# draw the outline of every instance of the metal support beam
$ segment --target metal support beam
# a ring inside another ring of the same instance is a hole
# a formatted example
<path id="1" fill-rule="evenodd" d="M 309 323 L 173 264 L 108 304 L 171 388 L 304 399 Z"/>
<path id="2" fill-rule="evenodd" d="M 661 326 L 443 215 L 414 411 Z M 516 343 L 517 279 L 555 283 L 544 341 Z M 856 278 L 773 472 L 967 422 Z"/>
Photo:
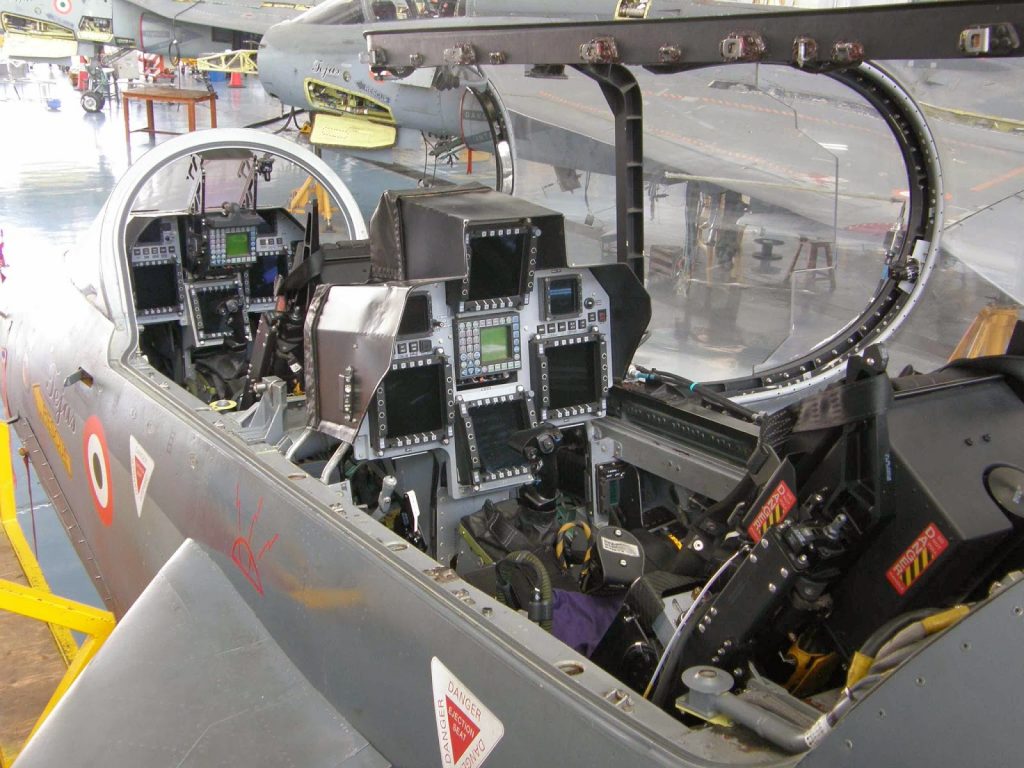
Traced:
<path id="1" fill-rule="evenodd" d="M 427 27 L 412 21 L 391 29 L 370 29 L 366 34 L 371 63 L 377 68 L 434 67 L 450 64 L 453 50 L 479 64 L 565 65 L 593 62 L 594 43 L 601 41 L 606 49 L 615 48 L 615 63 L 667 67 L 710 65 L 744 60 L 798 65 L 812 70 L 824 66 L 848 66 L 861 60 L 963 58 L 995 55 L 1024 57 L 1020 36 L 1024 26 L 1024 4 L 1014 2 L 963 1 L 805 11 L 771 12 L 673 19 L 518 24 L 511 34 L 508 22 Z"/>
<path id="2" fill-rule="evenodd" d="M 627 67 L 615 64 L 577 66 L 578 70 L 598 83 L 615 119 L 615 150 L 617 214 L 617 260 L 630 266 L 642 284 L 644 279 L 644 227 L 642 94 L 635 78 Z"/>
<path id="3" fill-rule="evenodd" d="M 37 589 L 6 580 L 0 579 L 0 609 L 40 621 L 59 625 L 71 630 L 94 636 L 108 635 L 113 626 L 113 615 L 109 612 Z"/>

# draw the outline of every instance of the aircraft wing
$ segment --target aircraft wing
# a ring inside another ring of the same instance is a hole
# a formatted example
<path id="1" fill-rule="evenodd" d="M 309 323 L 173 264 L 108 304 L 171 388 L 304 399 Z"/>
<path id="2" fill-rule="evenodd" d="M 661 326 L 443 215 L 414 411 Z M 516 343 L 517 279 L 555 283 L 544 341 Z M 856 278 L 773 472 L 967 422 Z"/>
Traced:
<path id="1" fill-rule="evenodd" d="M 303 676 L 263 626 L 221 570 L 195 542 L 186 540 L 130 609 L 105 644 L 17 759 L 18 768 L 65 765 L 117 767 L 127 766 L 299 765 L 338 768 L 377 768 L 390 765 Z"/>
<path id="2" fill-rule="evenodd" d="M 129 0 L 134 4 L 147 11 L 165 18 L 178 20 L 189 24 L 202 25 L 256 34 L 262 34 L 274 24 L 293 18 L 308 7 L 318 4 L 319 0 L 305 0 L 293 2 L 287 0 L 277 3 L 269 3 L 258 0 L 219 0 L 215 3 L 196 1 L 183 11 L 181 0 Z"/>

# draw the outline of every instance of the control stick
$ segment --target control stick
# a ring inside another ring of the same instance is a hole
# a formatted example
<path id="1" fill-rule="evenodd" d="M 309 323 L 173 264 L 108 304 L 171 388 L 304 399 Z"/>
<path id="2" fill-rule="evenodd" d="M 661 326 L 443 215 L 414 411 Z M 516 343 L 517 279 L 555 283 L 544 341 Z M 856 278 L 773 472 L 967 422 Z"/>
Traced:
<path id="1" fill-rule="evenodd" d="M 523 456 L 532 466 L 537 481 L 534 486 L 525 488 L 520 495 L 522 500 L 530 506 L 538 510 L 553 508 L 559 485 L 556 453 L 563 436 L 561 430 L 551 423 L 544 422 L 535 427 L 513 433 L 508 441 L 508 445 Z"/>

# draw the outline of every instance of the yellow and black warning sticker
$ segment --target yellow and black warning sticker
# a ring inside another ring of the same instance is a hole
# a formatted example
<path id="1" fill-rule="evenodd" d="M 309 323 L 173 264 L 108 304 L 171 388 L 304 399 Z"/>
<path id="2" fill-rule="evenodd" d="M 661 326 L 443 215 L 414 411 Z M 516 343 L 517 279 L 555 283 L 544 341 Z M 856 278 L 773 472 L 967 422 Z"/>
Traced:
<path id="1" fill-rule="evenodd" d="M 796 497 L 785 481 L 781 481 L 763 505 L 758 513 L 747 528 L 748 534 L 755 543 L 759 542 L 769 528 L 783 521 L 796 503 Z"/>
<path id="2" fill-rule="evenodd" d="M 910 588 L 948 547 L 949 542 L 934 523 L 930 523 L 907 549 L 887 571 L 887 579 L 899 595 L 904 595 Z"/>

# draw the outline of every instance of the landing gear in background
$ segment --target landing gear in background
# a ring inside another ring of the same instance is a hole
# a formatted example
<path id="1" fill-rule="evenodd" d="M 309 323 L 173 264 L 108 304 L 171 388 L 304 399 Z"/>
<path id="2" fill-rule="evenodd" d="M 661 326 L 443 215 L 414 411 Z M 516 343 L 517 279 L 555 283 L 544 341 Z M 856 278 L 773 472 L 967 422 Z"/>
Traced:
<path id="1" fill-rule="evenodd" d="M 93 113 L 99 112 L 104 107 L 105 101 L 105 95 L 98 91 L 91 90 L 84 93 L 81 98 L 80 103 L 82 107 L 86 112 Z"/>

